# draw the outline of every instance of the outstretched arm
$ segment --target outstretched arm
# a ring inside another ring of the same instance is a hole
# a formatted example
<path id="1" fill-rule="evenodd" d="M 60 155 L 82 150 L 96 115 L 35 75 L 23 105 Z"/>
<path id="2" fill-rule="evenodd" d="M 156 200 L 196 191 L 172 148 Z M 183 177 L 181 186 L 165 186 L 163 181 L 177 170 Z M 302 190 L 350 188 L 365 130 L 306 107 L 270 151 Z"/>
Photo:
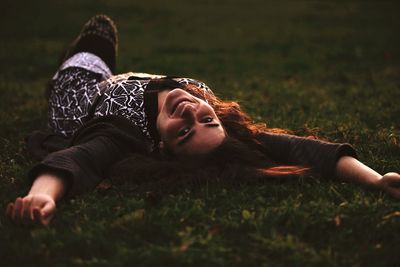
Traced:
<path id="1" fill-rule="evenodd" d="M 121 159 L 129 152 L 147 153 L 148 147 L 145 137 L 142 134 L 140 129 L 125 119 L 117 117 L 109 117 L 94 120 L 81 129 L 80 133 L 76 135 L 72 146 L 56 152 L 51 153 L 29 172 L 29 177 L 33 182 L 30 192 L 24 197 L 20 197 L 8 205 L 6 212 L 8 217 L 18 223 L 30 223 L 38 221 L 45 226 L 49 223 L 54 214 L 56 205 L 56 201 L 67 195 L 71 196 L 85 192 L 94 188 L 107 174 L 108 168 Z"/>
<path id="2" fill-rule="evenodd" d="M 39 222 L 44 225 L 49 224 L 55 212 L 56 202 L 66 195 L 71 196 L 92 190 L 105 177 L 108 167 L 124 155 L 123 151 L 119 147 L 110 137 L 98 136 L 90 140 L 50 154 L 41 162 L 31 169 L 28 176 L 33 181 L 29 193 L 24 197 L 18 197 L 14 202 L 9 204 L 6 211 L 8 217 L 18 224 L 27 224 Z"/>
<path id="3" fill-rule="evenodd" d="M 350 145 L 344 144 L 326 142 L 319 140 L 304 138 L 296 136 L 283 134 L 264 133 L 260 133 L 257 137 L 261 144 L 263 152 L 274 160 L 281 163 L 288 164 L 298 164 L 311 167 L 311 170 L 322 177 L 331 178 L 337 177 L 345 181 L 358 183 L 381 189 L 388 193 L 394 197 L 400 199 L 400 174 L 392 172 L 384 175 L 383 176 L 356 159 L 356 153 Z"/>
<path id="4" fill-rule="evenodd" d="M 67 185 L 65 180 L 51 173 L 47 173 L 41 175 L 35 179 L 28 194 L 24 198 L 19 197 L 15 201 L 8 204 L 6 212 L 6 215 L 16 223 L 21 224 L 39 223 L 43 225 L 48 225 L 53 217 L 56 209 L 56 201 L 60 200 L 65 194 Z"/>
<path id="5" fill-rule="evenodd" d="M 336 169 L 336 173 L 339 178 L 349 182 L 354 182 L 382 189 L 394 197 L 400 199 L 400 174 L 392 172 L 384 175 L 383 176 L 378 173 L 369 167 L 352 157 L 348 156 L 342 156 L 337 162 Z"/>

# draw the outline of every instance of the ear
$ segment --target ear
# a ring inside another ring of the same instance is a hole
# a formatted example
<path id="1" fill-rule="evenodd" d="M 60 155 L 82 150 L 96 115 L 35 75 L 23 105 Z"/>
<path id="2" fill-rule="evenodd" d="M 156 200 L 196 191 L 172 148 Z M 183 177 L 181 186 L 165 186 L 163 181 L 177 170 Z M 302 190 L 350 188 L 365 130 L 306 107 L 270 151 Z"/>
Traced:
<path id="1" fill-rule="evenodd" d="M 159 152 L 161 156 L 166 158 L 170 158 L 174 155 L 173 154 L 168 147 L 163 141 L 160 141 L 158 144 L 158 146 Z"/>

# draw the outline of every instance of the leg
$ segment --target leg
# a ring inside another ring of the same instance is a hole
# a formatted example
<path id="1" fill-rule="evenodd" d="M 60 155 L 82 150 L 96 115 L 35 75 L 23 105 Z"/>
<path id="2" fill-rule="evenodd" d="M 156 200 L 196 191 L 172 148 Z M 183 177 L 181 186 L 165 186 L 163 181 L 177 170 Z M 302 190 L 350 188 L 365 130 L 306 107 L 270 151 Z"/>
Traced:
<path id="1" fill-rule="evenodd" d="M 116 25 L 110 18 L 104 15 L 96 15 L 89 20 L 83 27 L 80 33 L 63 55 L 61 59 L 60 65 L 73 55 L 82 52 L 86 52 L 94 54 L 102 59 L 110 69 L 113 74 L 115 72 L 116 62 L 116 58 L 118 50 L 118 37 Z"/>
<path id="2" fill-rule="evenodd" d="M 72 67 L 59 71 L 58 74 L 57 79 L 53 80 L 52 87 L 50 91 L 48 109 L 49 125 L 53 133 L 61 134 L 66 137 L 70 137 L 89 119 L 87 115 L 90 107 L 96 97 L 100 95 L 100 91 L 97 85 L 103 79 L 101 74 L 100 74 L 77 67 Z"/>
<path id="3" fill-rule="evenodd" d="M 71 135 L 88 120 L 88 111 L 95 98 L 100 95 L 100 91 L 97 85 L 99 82 L 111 76 L 115 68 L 115 64 L 117 49 L 117 31 L 115 26 L 111 19 L 103 15 L 97 15 L 89 20 L 84 26 L 81 32 L 62 58 L 64 58 L 62 64 L 50 83 L 48 90 L 49 104 L 49 126 L 53 132 L 68 137 Z"/>

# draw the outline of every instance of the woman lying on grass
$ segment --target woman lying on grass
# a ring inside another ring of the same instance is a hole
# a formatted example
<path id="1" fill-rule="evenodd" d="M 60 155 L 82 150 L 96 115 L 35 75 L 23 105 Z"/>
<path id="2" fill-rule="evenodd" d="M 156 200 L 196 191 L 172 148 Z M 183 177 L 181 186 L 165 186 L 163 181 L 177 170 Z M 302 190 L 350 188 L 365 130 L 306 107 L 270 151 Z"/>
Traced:
<path id="1" fill-rule="evenodd" d="M 117 31 L 113 22 L 106 16 L 99 15 L 90 19 L 63 58 L 60 66 L 49 85 L 49 123 L 51 134 L 36 132 L 28 138 L 28 148 L 40 162 L 28 172 L 33 185 L 25 197 L 20 197 L 7 206 L 6 215 L 17 223 L 34 223 L 49 224 L 56 210 L 56 202 L 63 198 L 91 190 L 104 178 L 114 175 L 138 181 L 157 177 L 161 180 L 190 177 L 193 172 L 208 177 L 232 179 L 238 177 L 253 178 L 278 177 L 311 173 L 327 178 L 338 178 L 379 188 L 400 199 L 400 175 L 396 173 L 381 175 L 357 160 L 355 151 L 350 145 L 332 143 L 290 135 L 282 129 L 269 129 L 260 124 L 256 124 L 242 111 L 237 103 L 221 101 L 204 83 L 192 79 L 139 73 L 130 73 L 114 76 L 117 48 Z"/>

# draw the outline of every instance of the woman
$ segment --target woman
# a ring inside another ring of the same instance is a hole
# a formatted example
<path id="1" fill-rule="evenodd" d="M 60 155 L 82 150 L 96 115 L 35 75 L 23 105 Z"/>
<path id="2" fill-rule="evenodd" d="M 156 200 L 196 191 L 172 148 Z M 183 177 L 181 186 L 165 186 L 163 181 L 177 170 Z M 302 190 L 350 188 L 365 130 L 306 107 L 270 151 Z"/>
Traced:
<path id="1" fill-rule="evenodd" d="M 159 177 L 162 170 L 172 172 L 172 176 L 199 170 L 207 174 L 213 171 L 219 176 L 259 177 L 297 175 L 310 171 L 325 177 L 335 177 L 381 188 L 393 196 L 400 198 L 400 174 L 388 173 L 383 176 L 358 161 L 354 150 L 349 144 L 336 144 L 289 135 L 279 129 L 268 129 L 262 125 L 253 123 L 236 102 L 226 102 L 219 100 L 204 83 L 192 79 L 139 73 L 130 73 L 114 76 L 117 48 L 117 31 L 113 22 L 106 16 L 98 15 L 90 19 L 63 58 L 60 66 L 49 86 L 49 124 L 52 134 L 36 132 L 28 139 L 28 148 L 41 162 L 32 168 L 29 174 L 32 184 L 29 194 L 9 204 L 6 211 L 7 216 L 17 223 L 30 223 L 37 222 L 48 225 L 55 213 L 56 202 L 65 197 L 91 190 L 104 178 L 114 173 L 131 178 L 142 171 Z"/>

